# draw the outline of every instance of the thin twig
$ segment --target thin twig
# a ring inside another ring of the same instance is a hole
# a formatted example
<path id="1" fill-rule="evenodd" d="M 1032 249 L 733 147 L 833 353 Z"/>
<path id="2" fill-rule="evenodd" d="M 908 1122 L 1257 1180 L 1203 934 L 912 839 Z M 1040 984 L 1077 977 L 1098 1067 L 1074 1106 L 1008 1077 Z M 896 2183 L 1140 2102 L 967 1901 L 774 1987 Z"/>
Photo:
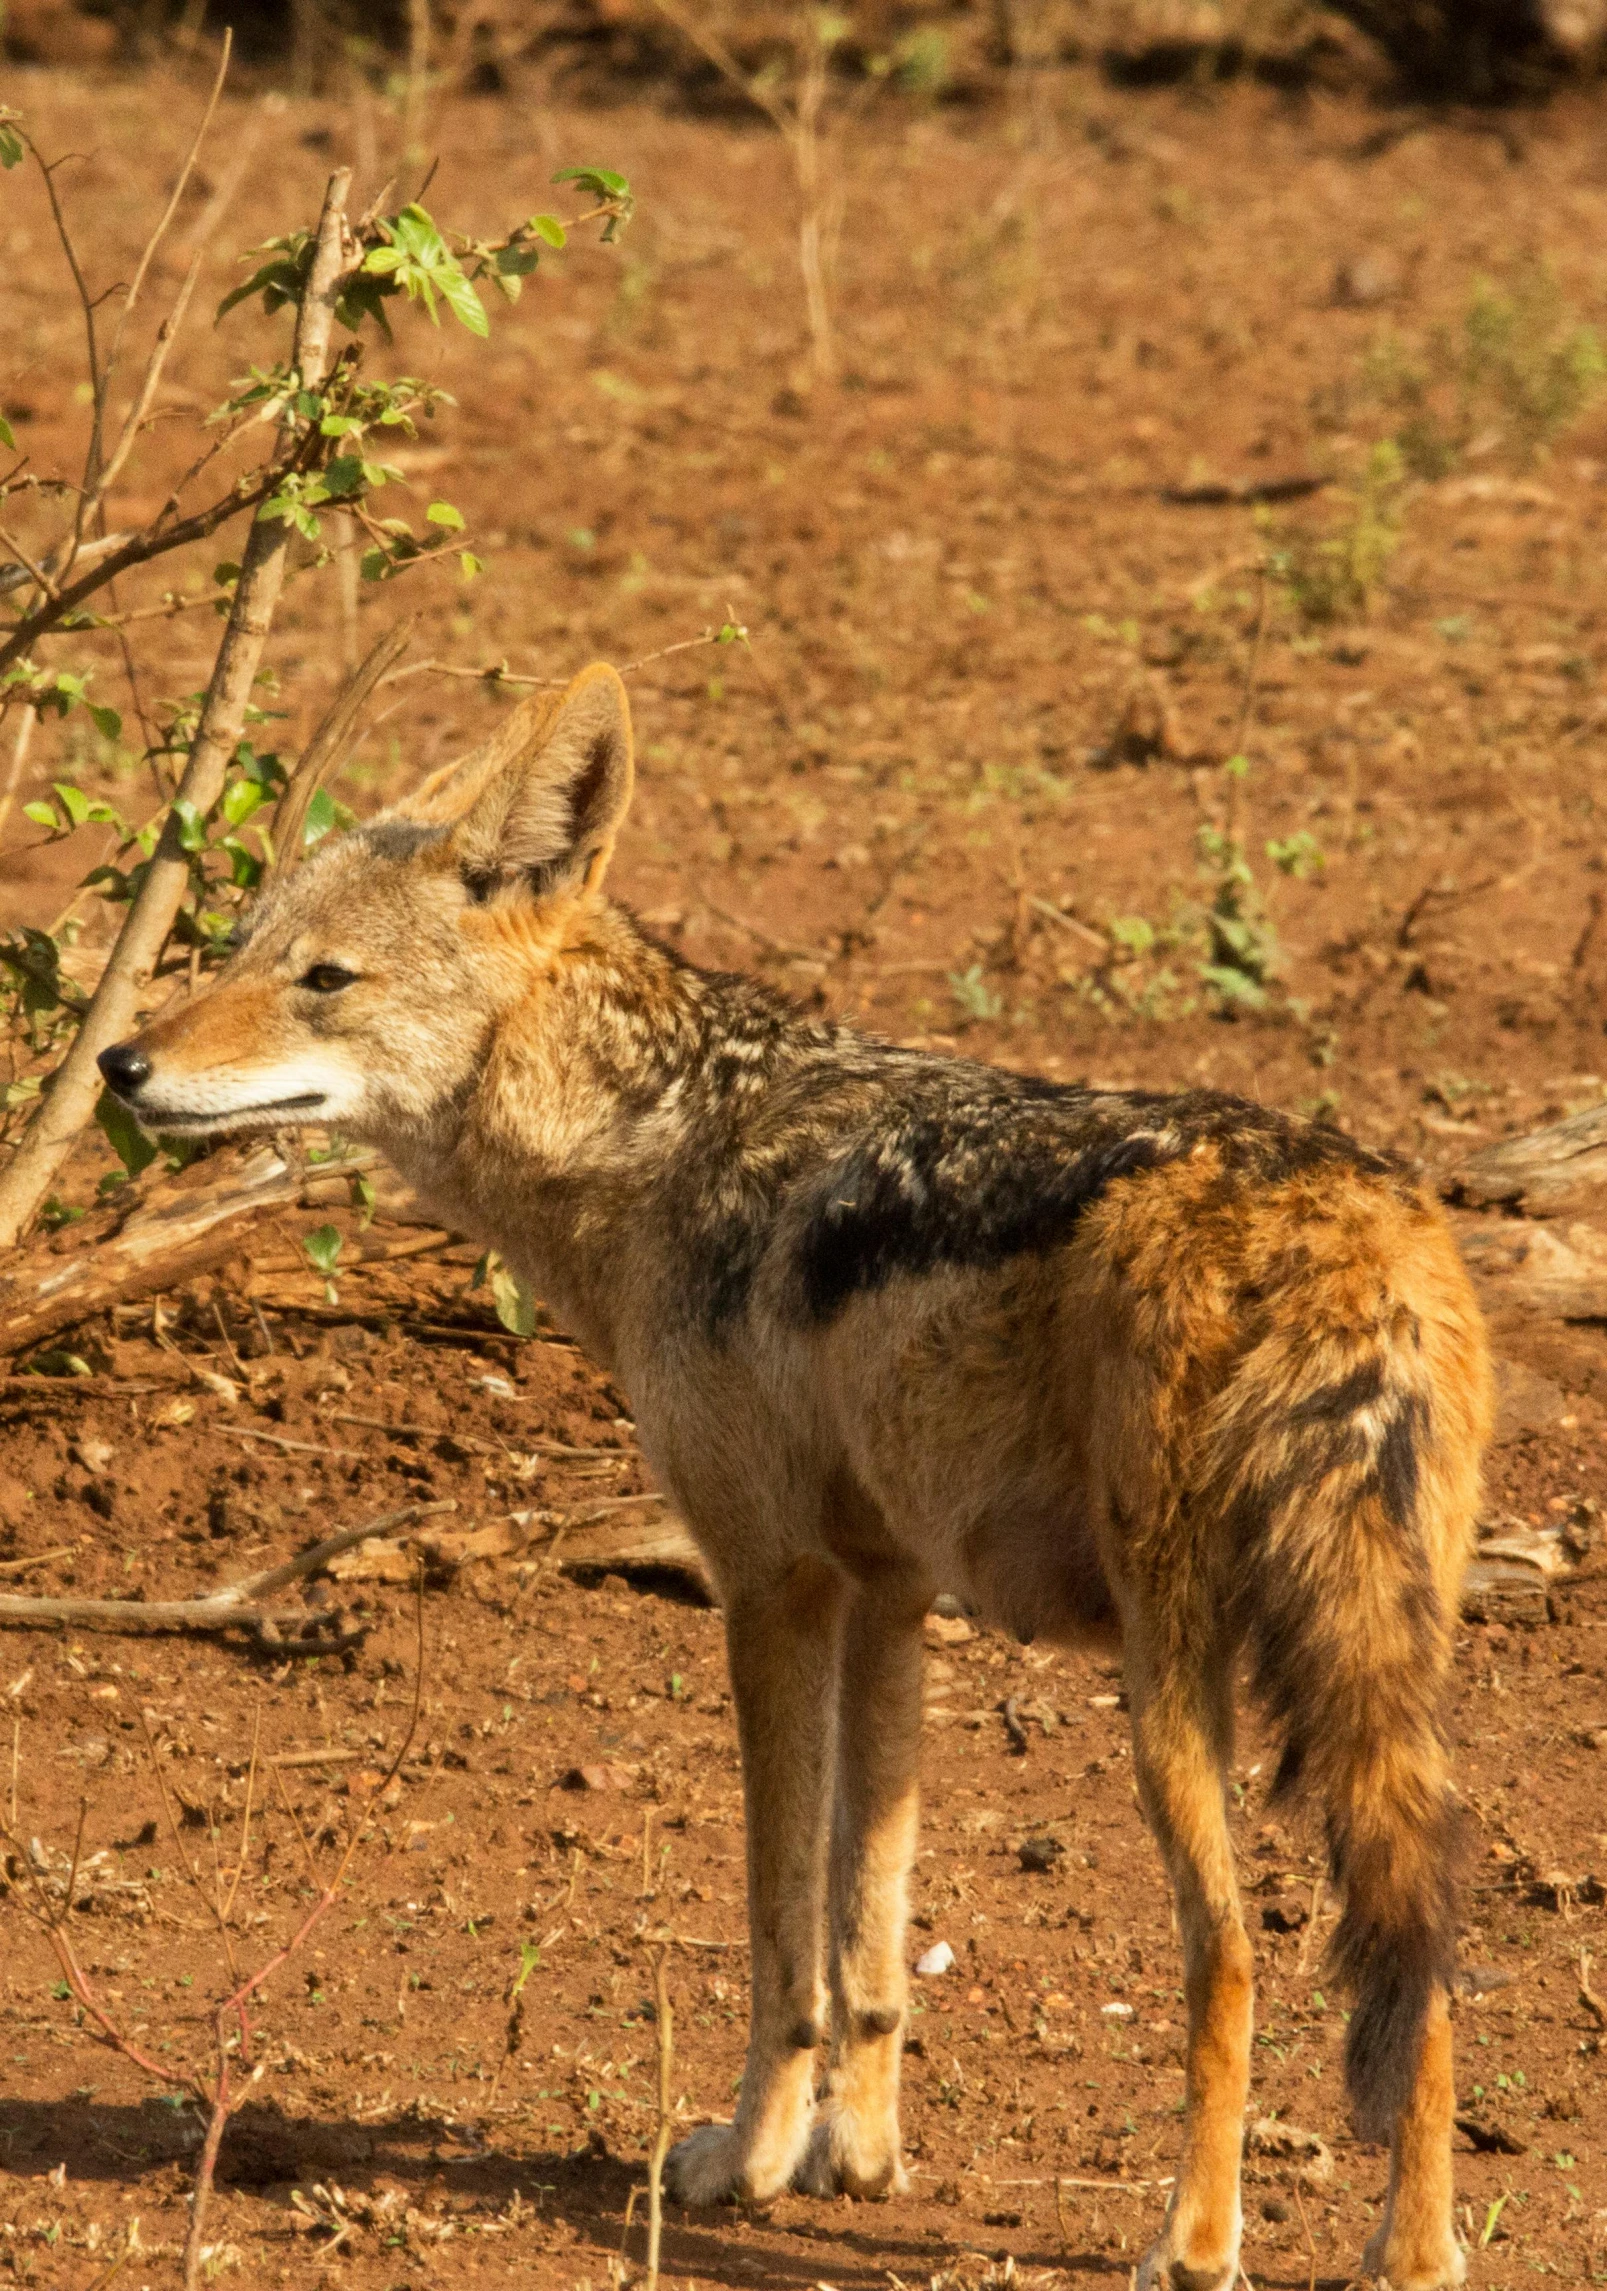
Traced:
<path id="1" fill-rule="evenodd" d="M 38 708 L 25 701 L 3 789 L 0 789 L 0 835 L 2 835 L 24 773 L 38 719 Z"/>
<path id="2" fill-rule="evenodd" d="M 232 55 L 232 30 L 225 30 L 218 70 L 202 118 L 166 206 L 141 255 L 124 301 L 104 369 L 96 381 L 91 435 L 65 570 L 71 567 L 90 517 L 94 515 L 135 441 L 199 273 L 202 249 L 198 247 L 171 314 L 160 331 L 145 376 L 110 460 L 103 463 L 104 426 L 107 399 L 128 321 L 137 303 L 147 272 L 180 204 L 220 98 Z"/>
<path id="3" fill-rule="evenodd" d="M 369 697 L 410 641 L 415 623 L 407 617 L 385 633 L 346 680 L 305 747 L 279 801 L 274 816 L 274 845 L 279 867 L 287 872 L 301 857 L 306 814 L 323 778 L 343 761 L 350 746 L 356 722 Z"/>
<path id="4" fill-rule="evenodd" d="M 656 2131 L 649 2169 L 649 2216 L 646 2291 L 657 2291 L 660 2265 L 663 2204 L 663 2171 L 673 2131 L 673 2019 L 667 1984 L 668 1943 L 656 1948 L 653 1964 L 658 2070 Z"/>
<path id="5" fill-rule="evenodd" d="M 260 1602 L 293 1581 L 313 1573 L 340 1552 L 370 1538 L 391 1534 L 424 1518 L 457 1509 L 455 1501 L 448 1499 L 429 1504 L 408 1506 L 377 1521 L 338 1532 L 288 1562 L 195 1599 L 175 1601 L 27 1598 L 0 1595 L 0 1625 L 40 1626 L 56 1623 L 124 1631 L 249 1629 L 266 1645 L 280 1645 L 283 1627 L 327 1641 L 339 1617 L 271 1615 Z"/>
<path id="6" fill-rule="evenodd" d="M 1318 2254 L 1314 2235 L 1307 2215 L 1298 2179 L 1293 2182 L 1292 2188 L 1310 2254 L 1310 2266 L 1307 2291 L 1315 2291 L 1318 2266 Z"/>

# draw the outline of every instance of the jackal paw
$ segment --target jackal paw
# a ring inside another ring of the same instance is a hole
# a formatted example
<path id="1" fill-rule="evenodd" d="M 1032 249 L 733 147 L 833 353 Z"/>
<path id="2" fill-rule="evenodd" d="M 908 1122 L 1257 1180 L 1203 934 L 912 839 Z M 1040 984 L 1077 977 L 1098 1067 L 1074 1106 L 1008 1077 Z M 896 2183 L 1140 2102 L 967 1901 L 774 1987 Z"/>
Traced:
<path id="1" fill-rule="evenodd" d="M 844 2194 L 863 2200 L 907 2193 L 910 2181 L 900 2155 L 896 2125 L 889 2136 L 865 2137 L 846 2116 L 822 2118 L 813 2128 L 808 2145 L 793 2177 L 796 2192 L 822 2197 Z"/>
<path id="2" fill-rule="evenodd" d="M 1231 2291 L 1238 2269 L 1237 2245 L 1227 2256 L 1185 2256 L 1174 2249 L 1169 2231 L 1149 2251 L 1138 2269 L 1136 2291 Z"/>
<path id="3" fill-rule="evenodd" d="M 738 2199 L 748 2194 L 741 2143 L 734 2126 L 717 2124 L 700 2127 L 670 2149 L 664 2167 L 665 2192 L 672 2200 L 694 2208 Z"/>
<path id="4" fill-rule="evenodd" d="M 1468 2261 L 1447 2223 L 1438 2233 L 1415 2237 L 1399 2231 L 1387 2216 L 1365 2247 L 1360 2273 L 1395 2291 L 1455 2291 L 1466 2279 Z"/>

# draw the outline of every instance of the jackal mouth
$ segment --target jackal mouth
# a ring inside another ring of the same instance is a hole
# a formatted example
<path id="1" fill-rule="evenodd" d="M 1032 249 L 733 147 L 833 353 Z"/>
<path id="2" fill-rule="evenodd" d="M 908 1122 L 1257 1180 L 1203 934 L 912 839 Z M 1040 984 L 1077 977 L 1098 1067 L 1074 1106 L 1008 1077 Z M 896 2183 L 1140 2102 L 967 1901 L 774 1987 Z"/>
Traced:
<path id="1" fill-rule="evenodd" d="M 315 1092 L 207 1111 L 166 1109 L 139 1096 L 123 1100 L 136 1115 L 142 1127 L 164 1136 L 220 1130 L 260 1117 L 311 1113 L 326 1103 L 326 1092 Z"/>

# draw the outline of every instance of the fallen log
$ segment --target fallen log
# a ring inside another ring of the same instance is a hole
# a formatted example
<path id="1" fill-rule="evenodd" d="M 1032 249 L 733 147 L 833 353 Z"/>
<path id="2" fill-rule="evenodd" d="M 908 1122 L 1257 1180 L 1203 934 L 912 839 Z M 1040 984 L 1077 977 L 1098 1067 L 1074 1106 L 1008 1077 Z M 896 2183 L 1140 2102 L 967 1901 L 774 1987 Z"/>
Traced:
<path id="1" fill-rule="evenodd" d="M 1607 1202 L 1607 1107 L 1605 1103 L 1533 1132 L 1491 1144 L 1474 1153 L 1442 1182 L 1447 1198 L 1464 1206 L 1517 1208 L 1534 1217 L 1548 1217 Z"/>
<path id="2" fill-rule="evenodd" d="M 1576 1219 L 1562 1224 L 1535 1224 L 1505 1217 L 1489 1224 L 1468 1224 L 1457 1233 L 1461 1253 L 1478 1286 L 1481 1303 L 1490 1311 L 1508 1308 L 1566 1321 L 1607 1320 L 1607 1230 Z"/>
<path id="3" fill-rule="evenodd" d="M 584 1581 L 599 1581 L 610 1573 L 650 1585 L 667 1579 L 705 1604 L 718 1604 L 713 1583 L 699 1549 L 680 1517 L 667 1508 L 654 1519 L 615 1516 L 562 1531 L 552 1551 L 558 1571 Z"/>
<path id="4" fill-rule="evenodd" d="M 131 1207 L 118 1203 L 87 1215 L 47 1239 L 36 1239 L 0 1257 L 0 1357 L 13 1357 L 117 1305 L 173 1288 L 246 1250 L 256 1230 L 286 1207 L 328 1208 L 348 1199 L 350 1178 L 375 1168 L 379 1157 L 367 1149 L 353 1149 L 324 1162 L 288 1161 L 272 1146 L 231 1149 L 143 1194 Z M 348 1263 L 390 1260 L 449 1245 L 454 1236 L 429 1226 L 423 1239 L 368 1233 L 355 1237 Z M 378 1214 L 389 1226 L 425 1224 L 401 1182 L 380 1177 Z M 295 1261 L 281 1248 L 274 1261 L 288 1266 Z"/>

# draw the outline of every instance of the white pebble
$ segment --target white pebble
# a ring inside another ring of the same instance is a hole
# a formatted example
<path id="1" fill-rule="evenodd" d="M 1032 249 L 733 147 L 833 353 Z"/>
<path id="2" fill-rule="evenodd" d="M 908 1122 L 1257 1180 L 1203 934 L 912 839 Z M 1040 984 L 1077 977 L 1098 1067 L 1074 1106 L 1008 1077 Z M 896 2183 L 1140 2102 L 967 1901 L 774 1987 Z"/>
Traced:
<path id="1" fill-rule="evenodd" d="M 914 1970 L 917 1975 L 927 1977 L 942 1975 L 952 1969 L 956 1961 L 954 1951 L 946 1941 L 939 1941 L 924 1953 L 916 1962 Z"/>
<path id="2" fill-rule="evenodd" d="M 1104 2005 L 1101 2010 L 1103 2016 L 1122 2021 L 1133 2020 L 1136 2016 L 1136 2009 L 1130 2004 L 1123 2002 L 1112 2002 Z"/>

